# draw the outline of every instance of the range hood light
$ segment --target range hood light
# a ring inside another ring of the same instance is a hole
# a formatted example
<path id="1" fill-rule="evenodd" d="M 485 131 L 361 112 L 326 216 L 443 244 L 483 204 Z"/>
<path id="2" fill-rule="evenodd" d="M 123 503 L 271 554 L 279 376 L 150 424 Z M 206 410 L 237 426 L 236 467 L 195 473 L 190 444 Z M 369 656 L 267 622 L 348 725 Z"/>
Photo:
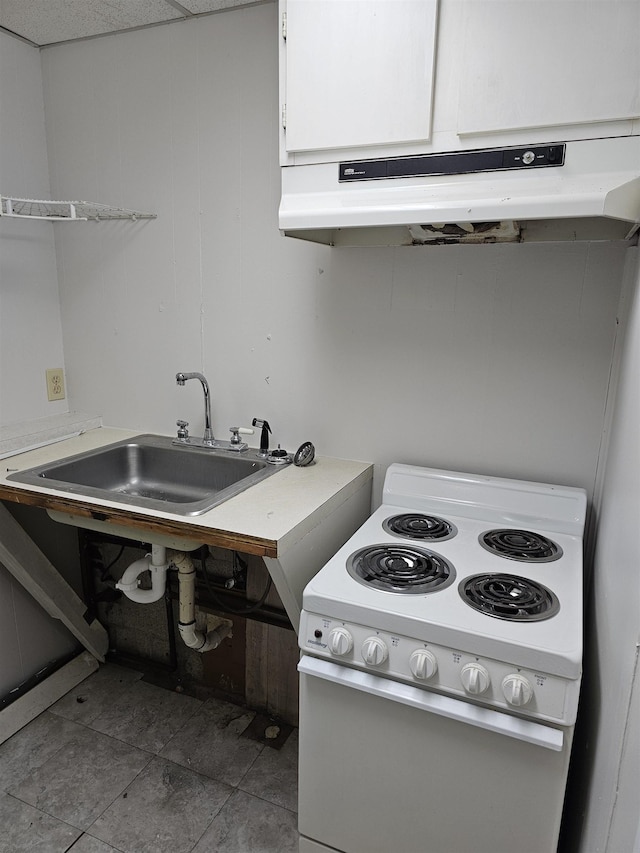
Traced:
<path id="1" fill-rule="evenodd" d="M 521 238 L 521 230 L 517 223 L 513 221 L 492 222 L 409 225 L 408 229 L 414 245 L 453 243 L 476 243 L 519 242 Z"/>

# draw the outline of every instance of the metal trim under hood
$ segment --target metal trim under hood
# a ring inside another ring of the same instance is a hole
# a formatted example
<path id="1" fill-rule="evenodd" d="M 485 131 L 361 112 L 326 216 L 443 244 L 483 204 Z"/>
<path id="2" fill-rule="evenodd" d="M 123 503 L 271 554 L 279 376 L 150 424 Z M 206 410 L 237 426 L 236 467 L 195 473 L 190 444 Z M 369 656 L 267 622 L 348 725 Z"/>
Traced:
<path id="1" fill-rule="evenodd" d="M 350 179 L 341 181 L 337 162 L 283 167 L 279 226 L 284 235 L 336 246 L 390 246 L 431 244 L 634 239 L 640 228 L 640 135 L 555 143 L 564 150 L 564 162 L 536 165 L 535 160 L 513 164 L 513 152 L 527 151 L 526 146 L 457 153 L 460 163 L 455 172 L 399 177 L 379 177 L 358 179 L 349 168 Z M 511 164 L 508 168 L 475 172 L 464 171 L 465 155 L 503 153 Z M 393 157 L 389 161 L 375 160 L 368 163 L 393 165 Z M 534 144 L 532 150 L 551 146 Z"/>

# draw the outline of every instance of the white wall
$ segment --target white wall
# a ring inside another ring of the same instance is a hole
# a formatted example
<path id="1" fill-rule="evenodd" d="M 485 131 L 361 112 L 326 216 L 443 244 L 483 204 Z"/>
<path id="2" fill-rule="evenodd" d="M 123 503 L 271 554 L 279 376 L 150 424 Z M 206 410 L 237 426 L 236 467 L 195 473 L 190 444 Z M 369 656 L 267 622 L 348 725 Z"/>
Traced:
<path id="1" fill-rule="evenodd" d="M 583 808 L 584 833 L 581 850 L 587 853 L 621 853 L 632 850 L 640 829 L 640 765 L 638 749 L 640 738 L 638 652 L 640 640 L 640 442 L 638 438 L 640 423 L 640 253 L 631 249 L 629 284 L 624 290 L 620 314 L 625 330 L 605 479 L 599 502 L 598 523 L 585 668 L 586 674 L 583 698 L 583 725 L 585 732 L 577 757 L 587 769 L 590 784 Z"/>
<path id="2" fill-rule="evenodd" d="M 320 454 L 372 460 L 380 473 L 392 460 L 592 487 L 602 423 L 624 247 L 618 244 L 569 244 L 357 250 L 334 250 L 280 237 L 277 226 L 279 183 L 277 144 L 277 11 L 274 3 L 183 23 L 48 49 L 42 52 L 51 178 L 54 193 L 157 212 L 157 221 L 67 225 L 56 230 L 68 386 L 72 408 L 103 414 L 105 424 L 171 433 L 178 416 L 190 421 L 192 434 L 202 433 L 202 396 L 198 385 L 175 386 L 176 370 L 202 370 L 212 386 L 214 431 L 223 437 L 230 425 L 246 425 L 255 416 L 269 419 L 276 439 L 292 450 L 305 440 L 314 441 Z"/>
<path id="3" fill-rule="evenodd" d="M 53 227 L 50 223 L 0 217 L 0 426 L 68 411 L 66 400 L 51 402 L 47 400 L 45 373 L 46 368 L 64 368 L 62 337 L 56 272 Z M 39 52 L 14 38 L 0 32 L 0 191 L 2 195 L 40 199 L 49 197 L 49 187 L 40 56 Z"/>
<path id="4" fill-rule="evenodd" d="M 43 222 L 29 222 L 0 216 L 0 426 L 55 414 L 67 411 L 67 401 L 47 402 L 45 370 L 50 367 L 64 367 L 62 337 L 52 224 Z M 49 188 L 40 57 L 39 52 L 0 31 L 0 194 L 39 199 L 49 197 Z M 76 641 L 62 624 L 48 615 L 0 564 L 0 697 L 27 680 L 48 663 L 71 653 L 76 647 Z"/>

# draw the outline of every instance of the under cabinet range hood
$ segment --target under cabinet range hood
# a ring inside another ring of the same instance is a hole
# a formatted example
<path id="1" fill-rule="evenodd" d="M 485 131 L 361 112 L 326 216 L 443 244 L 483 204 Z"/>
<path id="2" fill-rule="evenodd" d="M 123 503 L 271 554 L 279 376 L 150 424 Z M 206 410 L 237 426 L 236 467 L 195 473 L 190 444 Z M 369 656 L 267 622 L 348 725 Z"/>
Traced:
<path id="1" fill-rule="evenodd" d="M 279 227 L 285 235 L 336 246 L 387 246 L 432 244 L 637 239 L 640 223 L 640 135 L 498 148 L 488 148 L 405 157 L 287 166 L 282 168 L 282 197 L 279 212 Z"/>

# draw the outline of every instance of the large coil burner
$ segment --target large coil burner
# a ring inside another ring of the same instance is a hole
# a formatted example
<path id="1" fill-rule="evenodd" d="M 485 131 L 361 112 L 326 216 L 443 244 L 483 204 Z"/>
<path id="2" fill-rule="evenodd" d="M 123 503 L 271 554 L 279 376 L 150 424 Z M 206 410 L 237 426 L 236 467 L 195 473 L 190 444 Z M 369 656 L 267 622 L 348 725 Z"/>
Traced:
<path id="1" fill-rule="evenodd" d="M 423 594 L 441 590 L 449 586 L 455 580 L 455 570 L 451 564 L 440 555 L 416 546 L 387 544 L 366 546 L 353 553 L 347 560 L 347 570 L 354 579 L 363 584 L 384 591 L 405 594 Z"/>

